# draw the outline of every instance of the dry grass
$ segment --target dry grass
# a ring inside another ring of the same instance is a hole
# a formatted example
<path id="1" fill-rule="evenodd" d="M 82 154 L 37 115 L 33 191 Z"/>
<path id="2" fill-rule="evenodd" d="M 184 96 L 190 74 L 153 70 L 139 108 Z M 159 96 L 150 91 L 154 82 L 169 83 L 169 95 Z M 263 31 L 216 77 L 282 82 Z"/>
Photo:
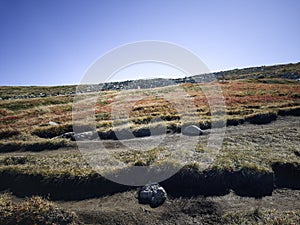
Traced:
<path id="1" fill-rule="evenodd" d="M 96 172 L 89 165 L 84 157 L 75 149 L 64 152 L 59 151 L 45 154 L 32 152 L 55 149 L 63 147 L 74 147 L 74 142 L 53 137 L 72 130 L 72 102 L 75 96 L 68 94 L 76 91 L 74 86 L 58 87 L 0 87 L 0 153 L 7 153 L 0 155 L 0 175 L 9 174 L 15 177 L 19 175 L 38 176 L 44 181 L 63 183 L 66 179 L 81 181 L 87 178 L 92 179 Z M 210 128 L 212 119 L 207 100 L 202 90 L 215 85 L 217 83 L 206 83 L 204 84 L 184 84 L 180 86 L 188 95 L 188 100 L 193 102 L 196 112 L 187 107 L 177 108 L 169 101 L 157 95 L 157 93 L 174 94 L 174 86 L 142 90 L 130 90 L 122 92 L 114 91 L 103 91 L 97 97 L 95 107 L 95 120 L 98 131 L 105 137 L 114 131 L 129 128 L 138 133 L 162 125 L 172 132 L 178 132 L 182 126 L 198 122 L 203 129 Z M 224 171 L 229 172 L 240 171 L 248 176 L 259 176 L 263 174 L 273 174 L 272 166 L 276 163 L 293 165 L 296 171 L 300 168 L 299 148 L 299 136 L 300 128 L 295 126 L 290 128 L 263 130 L 239 134 L 230 135 L 225 138 L 222 148 L 215 161 L 207 168 L 208 174 L 223 175 Z M 276 119 L 278 115 L 299 115 L 300 107 L 300 87 L 299 82 L 286 79 L 271 78 L 267 76 L 259 79 L 235 80 L 218 83 L 222 90 L 226 106 L 226 115 L 213 119 L 221 121 L 227 121 L 227 125 L 236 125 L 248 122 L 256 124 L 269 122 Z M 75 221 L 75 216 L 59 209 L 52 203 L 38 197 L 34 197 L 20 203 L 16 203 L 7 195 L 0 195 L 0 224 L 67 224 Z M 173 161 L 168 158 L 169 154 L 168 149 L 159 147 L 143 152 L 122 150 L 114 153 L 112 159 L 121 161 L 128 169 L 132 166 L 146 166 L 157 165 L 184 166 L 181 171 L 183 175 L 191 173 L 196 174 L 202 174 L 203 163 L 200 159 L 211 150 L 205 146 L 206 142 L 202 140 L 192 154 L 194 160 L 185 165 L 186 161 Z M 225 214 L 222 219 L 225 224 L 299 224 L 299 212 L 295 211 L 280 212 L 273 210 L 262 210 L 258 209 L 252 212 L 233 212 Z M 47 97 L 27 99 L 7 99 L 17 95 L 39 94 L 46 93 L 52 95 Z M 128 118 L 122 114 L 118 121 L 114 120 L 111 109 L 122 111 L 132 105 Z M 178 96 L 172 96 L 183 106 L 187 100 Z M 179 120 L 183 114 L 191 117 L 184 124 Z M 106 173 L 115 173 L 118 168 L 111 167 L 109 171 L 102 169 Z M 86 103 L 86 107 L 90 107 L 89 101 L 94 99 L 96 94 L 90 94 L 90 99 Z M 239 74 L 239 78 L 250 75 L 246 72 Z M 48 124 L 51 120 L 59 124 L 55 126 Z M 142 92 L 145 97 L 136 101 Z M 177 151 L 185 152 L 184 146 Z M 275 70 L 279 73 L 286 72 L 279 70 Z M 194 122 L 195 114 L 198 119 Z M 286 67 L 287 72 L 292 72 Z"/>
<path id="2" fill-rule="evenodd" d="M 216 159 L 210 167 L 215 168 L 233 170 L 238 170 L 245 167 L 254 169 L 258 171 L 271 171 L 273 163 L 277 162 L 288 163 L 295 163 L 300 165 L 300 159 L 295 152 L 299 151 L 299 137 L 300 127 L 292 126 L 294 127 L 281 127 L 280 129 L 274 128 L 265 130 L 255 129 L 245 133 L 240 133 L 229 136 L 224 139 L 222 147 Z M 5 169 L 7 168 L 20 170 L 26 173 L 63 174 L 82 175 L 87 175 L 94 172 L 89 167 L 82 155 L 76 149 L 67 153 L 54 152 L 51 155 L 38 153 L 38 155 L 27 153 L 18 153 L 30 159 L 23 164 L 9 164 L 4 162 L 11 161 L 4 155 L 0 157 L 0 168 Z M 141 152 L 137 151 L 124 150 L 120 149 L 113 154 L 114 159 L 119 160 L 129 166 L 136 165 L 155 165 L 155 164 L 169 161 L 169 156 L 168 147 L 158 147 L 150 150 Z M 202 139 L 192 152 L 192 157 L 194 161 L 193 167 L 197 169 L 201 168 L 201 160 L 206 153 L 210 153 L 210 149 L 206 147 L 207 140 Z M 96 150 L 95 154 L 89 157 L 96 157 L 102 152 Z M 174 140 L 169 143 L 176 142 L 175 138 Z M 28 145 L 27 150 L 31 150 Z M 176 163 L 185 163 L 185 161 Z M 40 140 L 38 143 L 43 144 Z M 176 150 L 180 151 L 180 148 Z"/>
<path id="3" fill-rule="evenodd" d="M 5 152 L 20 150 L 31 151 L 36 151 L 46 149 L 55 149 L 61 147 L 73 146 L 69 143 L 62 140 L 52 138 L 66 132 L 72 131 L 72 102 L 73 98 L 69 96 L 54 96 L 41 98 L 12 100 L 2 100 L 0 103 L 1 107 L 0 124 L 0 137 L 2 140 L 0 144 L 0 151 Z M 105 136 L 115 130 L 121 130 L 125 128 L 130 128 L 138 133 L 139 131 L 163 125 L 173 132 L 179 131 L 184 124 L 179 120 L 182 114 L 188 114 L 188 111 L 181 111 L 175 108 L 173 104 L 165 99 L 158 97 L 157 93 L 173 93 L 175 87 L 169 86 L 167 87 L 142 90 L 144 98 L 134 102 L 133 100 L 141 96 L 141 92 L 137 90 L 132 90 L 124 91 L 121 96 L 115 91 L 105 91 L 97 96 L 95 113 L 96 115 L 95 119 L 98 130 Z M 223 93 L 226 105 L 226 118 L 222 117 L 214 119 L 221 120 L 227 120 L 227 124 L 235 125 L 246 122 L 256 123 L 267 122 L 276 119 L 277 115 L 299 114 L 300 102 L 298 95 L 300 95 L 300 84 L 293 82 L 287 83 L 285 82 L 281 83 L 277 81 L 272 83 L 252 82 L 248 80 L 235 80 L 237 81 L 223 82 L 219 83 Z M 207 83 L 203 84 L 185 84 L 181 85 L 196 106 L 196 110 L 198 121 L 183 121 L 189 123 L 193 123 L 198 122 L 202 128 L 206 129 L 210 127 L 211 121 L 211 114 L 208 107 L 208 103 L 202 90 L 214 85 L 214 83 Z M 111 109 L 123 111 L 128 105 L 132 106 L 129 117 L 121 117 L 118 121 L 113 121 L 111 117 Z M 49 125 L 50 120 L 59 123 L 57 126 Z M 185 101 L 175 96 L 179 102 Z M 13 93 L 18 93 L 16 88 Z M 117 100 L 117 107 L 114 105 Z M 42 92 L 42 87 L 38 90 Z M 145 160 L 145 164 L 150 160 Z M 94 98 L 95 94 L 90 96 Z"/>
<path id="4" fill-rule="evenodd" d="M 298 210 L 283 211 L 273 210 L 269 210 L 256 208 L 254 211 L 247 212 L 243 211 L 239 211 L 231 212 L 227 213 L 222 216 L 223 222 L 223 224 L 233 225 L 248 224 L 260 224 L 281 225 L 286 225 L 299 224 L 300 220 L 300 211 Z"/>
<path id="5" fill-rule="evenodd" d="M 159 119 L 162 124 L 166 124 L 171 122 L 171 126 L 176 125 L 181 126 L 180 121 L 182 115 L 189 116 L 190 113 L 191 122 L 198 122 L 201 124 L 206 124 L 211 122 L 211 113 L 208 106 L 208 102 L 202 90 L 209 86 L 214 86 L 213 82 L 208 84 L 184 84 L 181 86 L 190 97 L 189 98 L 195 106 L 196 112 L 189 112 L 189 108 L 183 107 L 179 108 L 174 106 L 174 104 L 160 97 L 157 97 L 157 93 L 174 94 L 174 86 L 143 90 L 142 92 L 131 90 L 125 91 L 120 97 L 116 91 L 106 91 L 97 96 L 95 108 L 95 119 L 98 129 L 102 130 L 111 129 L 113 124 L 115 130 L 117 126 L 127 124 L 133 129 L 145 127 Z M 218 118 L 221 120 L 229 120 L 228 124 L 237 124 L 244 121 L 251 121 L 251 118 L 265 114 L 272 114 L 276 116 L 278 113 L 287 112 L 293 108 L 299 111 L 300 103 L 300 85 L 296 83 L 280 84 L 282 83 L 252 83 L 244 80 L 236 80 L 238 81 L 224 82 L 219 83 L 223 93 L 226 105 L 226 117 Z M 71 131 L 72 117 L 72 104 L 73 98 L 69 96 L 58 96 L 56 97 L 49 97 L 29 99 L 7 100 L 1 100 L 0 105 L 1 109 L 0 114 L 0 131 L 9 130 L 16 132 L 29 133 L 47 138 L 51 138 L 55 135 L 65 131 Z M 121 113 L 131 105 L 132 107 L 128 116 L 122 115 L 118 120 L 118 124 L 112 117 L 111 110 L 119 110 Z M 60 124 L 59 128 L 53 128 L 48 124 L 51 120 Z M 176 96 L 176 101 L 184 106 L 185 98 L 181 99 L 180 96 Z M 7 134 L 0 132 L 2 137 L 12 136 L 13 133 Z M 141 93 L 146 97 L 135 102 L 135 99 L 141 96 Z M 197 116 L 198 121 L 194 121 Z"/>
<path id="6" fill-rule="evenodd" d="M 18 224 L 27 225 L 38 224 L 43 225 L 62 224 L 78 224 L 78 219 L 74 213 L 67 212 L 61 209 L 53 203 L 40 197 L 34 197 L 28 198 L 21 202 L 17 202 L 13 201 L 11 197 L 7 194 L 0 194 L 0 224 L 5 225 L 14 225 Z"/>

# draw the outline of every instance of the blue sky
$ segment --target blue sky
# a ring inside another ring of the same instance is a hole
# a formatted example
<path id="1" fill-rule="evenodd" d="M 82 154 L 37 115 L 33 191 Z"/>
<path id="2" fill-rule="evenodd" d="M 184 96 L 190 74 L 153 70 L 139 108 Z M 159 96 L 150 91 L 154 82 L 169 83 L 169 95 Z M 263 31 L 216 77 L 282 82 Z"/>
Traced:
<path id="1" fill-rule="evenodd" d="M 144 1 L 96 0 L 0 0 L 0 85 L 41 85 L 78 84 L 90 65 L 99 57 L 115 47 L 132 42 L 146 40 L 160 40 L 178 44 L 192 51 L 208 66 L 211 71 L 216 71 L 260 65 L 268 65 L 295 62 L 300 61 L 300 1 L 294 0 L 254 0 L 250 1 L 230 0 Z"/>

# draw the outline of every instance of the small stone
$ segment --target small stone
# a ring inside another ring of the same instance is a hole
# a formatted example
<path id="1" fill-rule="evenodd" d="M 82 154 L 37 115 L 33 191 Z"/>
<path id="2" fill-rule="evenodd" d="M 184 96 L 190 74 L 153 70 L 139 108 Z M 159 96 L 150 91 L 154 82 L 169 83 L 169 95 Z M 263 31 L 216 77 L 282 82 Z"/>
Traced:
<path id="1" fill-rule="evenodd" d="M 58 123 L 51 121 L 50 120 L 49 125 L 55 126 L 60 125 Z"/>
<path id="2" fill-rule="evenodd" d="M 191 136 L 195 136 L 202 135 L 203 133 L 203 132 L 198 126 L 194 125 L 190 125 L 190 126 L 185 127 L 182 132 L 183 135 Z"/>

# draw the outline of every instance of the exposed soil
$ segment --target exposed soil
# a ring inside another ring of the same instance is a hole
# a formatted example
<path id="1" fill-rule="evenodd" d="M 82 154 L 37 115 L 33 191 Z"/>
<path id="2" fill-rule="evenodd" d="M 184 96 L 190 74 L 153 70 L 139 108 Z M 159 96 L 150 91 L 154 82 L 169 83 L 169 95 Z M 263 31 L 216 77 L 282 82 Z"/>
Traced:
<path id="1" fill-rule="evenodd" d="M 136 191 L 132 191 L 120 193 L 105 197 L 80 201 L 56 202 L 63 208 L 74 211 L 85 224 L 174 224 L 222 224 L 221 218 L 224 213 L 239 210 L 247 212 L 252 212 L 256 209 L 274 209 L 282 211 L 293 210 L 300 210 L 300 190 L 278 189 L 273 192 L 272 196 L 268 196 L 258 199 L 238 196 L 233 193 L 228 194 L 224 196 L 212 197 L 204 197 L 200 196 L 191 198 L 170 198 L 161 206 L 157 208 L 152 208 L 147 205 L 143 205 L 139 204 L 136 195 Z"/>

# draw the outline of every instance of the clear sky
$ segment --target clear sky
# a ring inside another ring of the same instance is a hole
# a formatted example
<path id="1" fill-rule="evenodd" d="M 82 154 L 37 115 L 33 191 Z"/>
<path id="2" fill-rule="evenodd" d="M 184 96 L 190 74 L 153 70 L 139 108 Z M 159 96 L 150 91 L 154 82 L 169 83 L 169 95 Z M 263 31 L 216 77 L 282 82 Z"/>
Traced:
<path id="1" fill-rule="evenodd" d="M 296 62 L 300 62 L 300 1 L 296 0 L 203 0 L 170 1 L 164 0 L 76 0 L 0 0 L 0 85 L 41 85 L 74 84 L 79 83 L 86 70 L 95 60 L 113 48 L 131 42 L 146 40 L 160 40 L 178 44 L 194 52 L 208 66 L 211 71 L 216 71 L 260 65 L 266 65 Z"/>

